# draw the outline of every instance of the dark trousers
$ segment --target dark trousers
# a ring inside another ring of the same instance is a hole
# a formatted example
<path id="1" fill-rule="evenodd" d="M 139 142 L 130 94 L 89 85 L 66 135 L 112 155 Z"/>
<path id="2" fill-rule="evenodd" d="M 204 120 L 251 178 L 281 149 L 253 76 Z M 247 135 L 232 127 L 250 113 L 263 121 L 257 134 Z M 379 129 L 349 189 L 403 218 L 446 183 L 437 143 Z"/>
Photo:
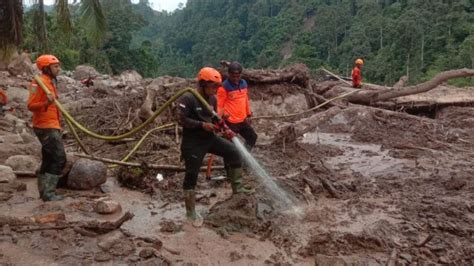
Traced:
<path id="1" fill-rule="evenodd" d="M 66 155 L 60 133 L 59 129 L 50 129 L 34 128 L 34 131 L 40 142 L 42 146 L 42 160 L 40 170 L 40 174 L 48 173 L 55 175 L 61 175 L 64 167 L 66 163 Z"/>
<path id="2" fill-rule="evenodd" d="M 231 123 L 227 121 L 226 122 L 226 123 L 231 130 L 240 135 L 243 137 L 247 145 L 251 148 L 255 146 L 257 139 L 257 135 L 253 128 L 245 121 L 240 123 Z"/>
<path id="3" fill-rule="evenodd" d="M 182 141 L 181 150 L 182 156 L 185 162 L 185 166 L 186 170 L 185 177 L 183 184 L 183 189 L 186 190 L 194 189 L 197 183 L 198 176 L 204 157 L 207 153 L 211 153 L 223 157 L 224 161 L 224 164 L 230 168 L 237 168 L 242 167 L 241 157 L 239 152 L 233 143 L 221 137 L 215 135 L 205 138 L 201 138 L 194 136 L 188 136 L 184 135 Z"/>

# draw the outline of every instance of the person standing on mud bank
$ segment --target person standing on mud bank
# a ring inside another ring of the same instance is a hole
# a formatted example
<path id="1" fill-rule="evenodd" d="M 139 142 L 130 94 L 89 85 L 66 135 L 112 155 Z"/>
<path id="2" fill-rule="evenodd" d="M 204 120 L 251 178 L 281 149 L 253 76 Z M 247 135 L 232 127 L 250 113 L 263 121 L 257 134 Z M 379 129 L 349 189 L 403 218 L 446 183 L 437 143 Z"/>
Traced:
<path id="1" fill-rule="evenodd" d="M 247 81 L 241 78 L 243 68 L 239 62 L 234 61 L 234 62 L 228 64 L 228 77 L 217 91 L 218 114 L 223 118 L 230 129 L 236 133 L 240 134 L 244 138 L 246 147 L 250 151 L 255 146 L 257 139 L 257 135 L 251 124 L 251 119 L 252 113 L 250 107 L 248 93 L 248 85 Z"/>
<path id="2" fill-rule="evenodd" d="M 29 92 L 28 108 L 33 114 L 32 119 L 33 129 L 42 146 L 42 161 L 38 176 L 38 187 L 40 198 L 44 201 L 55 201 L 64 199 L 61 195 L 57 195 L 55 190 L 63 169 L 66 163 L 66 155 L 61 137 L 60 114 L 58 107 L 54 103 L 54 99 L 58 99 L 57 88 L 57 82 L 56 78 L 59 74 L 60 70 L 60 62 L 54 55 L 42 55 L 36 59 L 36 64 L 41 73 L 40 78 L 51 93 L 48 95 L 41 89 L 35 80 L 32 81 Z"/>
<path id="3" fill-rule="evenodd" d="M 239 152 L 233 143 L 215 134 L 218 127 L 214 124 L 218 118 L 215 113 L 217 104 L 215 94 L 222 81 L 220 73 L 215 68 L 205 67 L 200 70 L 197 77 L 198 83 L 197 91 L 215 111 L 210 113 L 195 96 L 188 92 L 181 96 L 177 102 L 177 110 L 178 120 L 183 129 L 181 145 L 181 153 L 185 163 L 185 176 L 183 184 L 185 207 L 186 205 L 186 216 L 188 220 L 192 221 L 193 226 L 200 227 L 203 223 L 203 219 L 195 209 L 195 189 L 200 168 L 205 155 L 209 153 L 224 157 L 224 162 L 227 166 L 227 174 L 230 179 L 233 193 L 251 193 L 252 191 L 244 187 L 242 180 L 242 162 Z"/>
<path id="4" fill-rule="evenodd" d="M 362 86 L 362 79 L 361 70 L 363 66 L 364 63 L 362 59 L 359 58 L 355 60 L 355 67 L 353 68 L 351 76 L 352 76 L 352 86 L 355 88 L 361 88 Z"/>

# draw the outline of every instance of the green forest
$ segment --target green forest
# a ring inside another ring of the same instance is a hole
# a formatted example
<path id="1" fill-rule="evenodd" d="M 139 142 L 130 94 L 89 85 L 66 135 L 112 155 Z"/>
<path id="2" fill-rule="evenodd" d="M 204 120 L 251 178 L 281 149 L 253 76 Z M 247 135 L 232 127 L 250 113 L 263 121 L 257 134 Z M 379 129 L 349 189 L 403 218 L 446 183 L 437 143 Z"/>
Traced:
<path id="1" fill-rule="evenodd" d="M 72 69 L 79 64 L 90 64 L 103 72 L 116 74 L 126 69 L 134 69 L 147 78 L 165 75 L 191 77 L 203 66 L 217 66 L 220 60 L 236 60 L 251 68 L 277 68 L 296 63 L 305 63 L 312 71 L 323 66 L 347 77 L 357 57 L 365 59 L 364 78 L 373 83 L 392 85 L 403 75 L 408 75 L 410 84 L 428 79 L 441 71 L 460 68 L 474 68 L 474 0 L 238 0 L 188 0 L 186 5 L 173 12 L 159 12 L 152 9 L 147 0 L 142 0 L 137 4 L 132 4 L 130 0 L 100 0 L 105 25 L 103 38 L 99 40 L 87 36 L 91 34 L 83 19 L 77 4 L 69 6 L 71 16 L 70 29 L 65 31 L 59 12 L 54 12 L 61 6 L 47 7 L 45 17 L 48 46 L 42 45 L 35 20 L 38 13 L 35 5 L 24 10 L 22 31 L 23 39 L 19 47 L 29 49 L 34 55 L 47 51 L 56 54 L 63 62 L 63 68 Z M 456 80 L 456 85 L 472 85 L 472 79 Z"/>

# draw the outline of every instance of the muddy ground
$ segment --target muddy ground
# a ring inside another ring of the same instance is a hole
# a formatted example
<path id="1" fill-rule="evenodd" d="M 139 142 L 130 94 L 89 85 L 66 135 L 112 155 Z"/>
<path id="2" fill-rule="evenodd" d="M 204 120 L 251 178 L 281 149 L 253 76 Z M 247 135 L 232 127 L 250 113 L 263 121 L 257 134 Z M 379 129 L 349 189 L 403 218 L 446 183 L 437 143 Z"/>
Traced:
<path id="1" fill-rule="evenodd" d="M 278 84 L 253 84 L 252 105 L 256 118 L 253 123 L 259 135 L 258 145 L 251 153 L 268 173 L 294 200 L 295 206 L 281 206 L 254 172 L 247 165 L 245 179 L 257 190 L 251 197 L 232 196 L 228 182 L 210 182 L 201 174 L 198 186 L 198 210 L 205 216 L 205 227 L 196 230 L 185 221 L 181 189 L 184 173 L 145 168 L 147 163 L 182 165 L 175 129 L 154 133 L 129 161 L 144 163 L 137 182 L 121 182 L 133 169 L 121 167 L 109 168 L 107 182 L 99 188 L 89 191 L 77 191 L 63 188 L 58 191 L 67 197 L 64 201 L 43 203 L 38 197 L 35 177 L 19 178 L 13 183 L 1 183 L 0 212 L 0 264 L 11 265 L 65 264 L 210 265 L 411 265 L 432 265 L 437 264 L 474 265 L 474 107 L 442 105 L 427 116 L 338 102 L 336 106 L 287 119 L 258 119 L 264 115 L 278 115 L 303 111 L 314 105 L 308 98 L 306 89 L 297 84 L 282 83 Z M 145 95 L 145 89 L 153 80 L 123 81 L 116 77 L 103 77 L 109 87 L 84 88 L 76 81 L 68 78 L 61 98 L 77 119 L 92 129 L 105 134 L 116 134 L 128 131 L 140 122 L 137 114 Z M 136 142 L 107 143 L 80 135 L 86 146 L 96 156 L 121 160 Z M 106 233 L 80 230 L 76 223 L 115 221 L 128 211 L 135 216 L 119 228 Z M 121 204 L 121 212 L 109 215 L 96 214 L 93 207 L 96 201 L 104 198 L 113 199 Z M 39 157 L 39 147 L 19 143 L 1 156 L 0 165 L 11 154 L 30 154 Z M 61 221 L 43 224 L 24 222 L 24 218 L 52 213 L 65 214 Z M 34 138 L 29 127 L 19 132 L 17 123 L 3 119 L 0 135 L 8 135 L 16 132 Z M 67 128 L 63 137 L 68 152 L 81 152 Z M 156 101 L 157 106 L 179 89 L 188 84 L 161 91 Z M 28 122 L 29 116 L 20 100 L 15 105 L 15 116 Z M 174 120 L 171 111 L 167 111 L 149 129 Z M 306 123 L 304 134 L 292 136 L 286 134 L 287 130 Z M 4 83 L 27 83 L 27 78 L 4 77 Z M 160 172 L 165 179 L 160 182 L 155 178 Z M 296 215 L 295 208 L 303 212 Z"/>

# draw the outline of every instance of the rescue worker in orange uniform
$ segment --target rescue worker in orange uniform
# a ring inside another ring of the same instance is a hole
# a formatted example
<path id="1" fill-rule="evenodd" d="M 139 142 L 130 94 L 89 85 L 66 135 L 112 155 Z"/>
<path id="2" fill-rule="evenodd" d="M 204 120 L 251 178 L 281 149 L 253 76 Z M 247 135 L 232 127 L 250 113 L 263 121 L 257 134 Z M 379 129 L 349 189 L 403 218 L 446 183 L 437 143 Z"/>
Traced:
<path id="1" fill-rule="evenodd" d="M 8 102 L 8 98 L 5 92 L 1 87 L 0 90 L 0 115 L 3 114 L 4 111 L 3 108 Z"/>
<path id="2" fill-rule="evenodd" d="M 61 137 L 60 112 L 58 108 L 54 103 L 54 99 L 58 98 L 56 77 L 60 74 L 60 62 L 54 55 L 42 55 L 36 59 L 36 64 L 41 73 L 40 78 L 49 90 L 51 94 L 47 95 L 40 87 L 34 79 L 30 87 L 28 103 L 28 108 L 33 114 L 32 119 L 33 129 L 42 146 L 42 161 L 38 177 L 38 188 L 40 196 L 43 201 L 55 201 L 64 199 L 61 195 L 57 195 L 55 190 L 64 167 L 66 163 L 66 155 Z"/>
<path id="3" fill-rule="evenodd" d="M 250 107 L 248 93 L 248 85 L 245 79 L 241 79 L 241 75 L 243 68 L 239 62 L 233 62 L 228 65 L 228 78 L 223 82 L 222 86 L 218 89 L 217 94 L 218 114 L 223 118 L 230 129 L 244 138 L 247 149 L 250 150 L 255 146 L 257 139 L 257 135 L 251 125 L 251 118 L 252 114 Z"/>
<path id="4" fill-rule="evenodd" d="M 352 86 L 355 88 L 361 88 L 362 86 L 362 79 L 361 70 L 364 63 L 362 59 L 359 58 L 355 60 L 355 66 L 352 71 Z"/>
<path id="5" fill-rule="evenodd" d="M 178 121 L 183 128 L 181 147 L 181 153 L 185 163 L 185 176 L 183 184 L 185 206 L 186 208 L 186 217 L 192 222 L 194 227 L 200 227 L 203 223 L 203 218 L 195 210 L 195 189 L 199 172 L 204 158 L 207 153 L 215 154 L 224 158 L 224 162 L 228 167 L 227 174 L 231 181 L 231 185 L 233 193 L 250 193 L 253 191 L 244 187 L 242 180 L 242 164 L 239 152 L 234 144 L 228 140 L 216 134 L 216 132 L 225 122 L 220 120 L 215 111 L 217 106 L 215 94 L 222 81 L 220 73 L 215 68 L 205 67 L 200 70 L 197 77 L 198 83 L 197 91 L 207 102 L 214 109 L 212 113 L 192 94 L 188 92 L 182 95 L 177 102 L 177 109 Z"/>

